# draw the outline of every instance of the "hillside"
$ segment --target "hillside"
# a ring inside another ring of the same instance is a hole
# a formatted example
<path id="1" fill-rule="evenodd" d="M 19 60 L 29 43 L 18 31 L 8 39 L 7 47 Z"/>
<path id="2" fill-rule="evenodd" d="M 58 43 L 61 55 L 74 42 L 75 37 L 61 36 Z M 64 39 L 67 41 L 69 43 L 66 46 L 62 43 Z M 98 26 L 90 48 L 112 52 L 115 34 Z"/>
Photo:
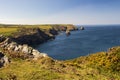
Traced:
<path id="1" fill-rule="evenodd" d="M 71 80 L 75 79 L 76 80 L 111 80 L 119 80 L 120 78 L 120 62 L 119 64 L 120 58 L 120 47 L 113 47 L 115 48 L 111 48 L 108 52 L 101 52 L 89 55 L 90 56 L 85 56 L 77 58 L 72 60 L 62 61 L 58 61 L 48 57 L 44 58 L 41 58 L 35 61 L 33 60 L 23 60 L 19 58 L 12 58 L 12 60 L 10 64 L 4 67 L 0 68 L 0 79 L 3 80 L 67 80 L 65 79 Z"/>
<path id="2" fill-rule="evenodd" d="M 79 58 L 63 61 L 61 61 L 53 59 L 45 54 L 36 50 L 29 46 L 30 45 L 32 45 L 28 43 L 33 43 L 34 45 L 36 41 L 42 41 L 43 39 L 43 42 L 52 38 L 56 36 L 54 35 L 57 35 L 59 31 L 63 31 L 67 29 L 72 30 L 76 30 L 76 28 L 69 25 L 69 28 L 57 26 L 58 27 L 52 26 L 54 27 L 45 29 L 37 27 L 21 27 L 23 28 L 19 27 L 0 27 L 6 31 L 1 30 L 3 31 L 0 30 L 2 35 L 0 37 L 0 80 L 120 80 L 120 55 L 120 46 L 111 48 L 106 52 L 100 52 L 92 54 L 85 56 L 77 57 Z M 6 34 L 7 32 L 7 36 Z"/>

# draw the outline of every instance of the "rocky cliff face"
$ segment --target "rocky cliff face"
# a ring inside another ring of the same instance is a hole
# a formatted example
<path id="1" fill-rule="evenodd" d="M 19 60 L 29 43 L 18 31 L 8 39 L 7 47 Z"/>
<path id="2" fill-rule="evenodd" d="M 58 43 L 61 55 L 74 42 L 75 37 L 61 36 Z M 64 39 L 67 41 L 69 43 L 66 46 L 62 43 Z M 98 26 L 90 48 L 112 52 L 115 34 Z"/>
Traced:
<path id="1" fill-rule="evenodd" d="M 9 56 L 9 57 L 14 58 L 28 59 L 30 59 L 30 58 L 35 60 L 42 57 L 47 57 L 47 54 L 43 53 L 41 53 L 37 50 L 31 47 L 26 44 L 21 45 L 16 43 L 17 42 L 13 42 L 11 39 L 7 38 L 2 42 L 0 43 L 0 47 L 3 51 L 3 52 Z"/>
<path id="2" fill-rule="evenodd" d="M 68 26 L 53 26 L 53 28 L 48 30 L 43 31 L 39 28 L 27 28 L 23 27 L 25 28 L 21 28 L 17 31 L 19 32 L 14 33 L 12 37 L 11 38 L 13 41 L 19 44 L 24 44 L 33 45 L 37 45 L 47 41 L 47 40 L 54 39 L 56 34 L 57 36 L 59 32 L 62 31 L 67 31 L 65 30 L 70 31 L 77 30 L 77 28 L 75 26 L 71 25 L 66 25 Z"/>
<path id="3" fill-rule="evenodd" d="M 55 34 L 56 35 L 60 32 L 58 31 L 63 31 L 70 30 L 68 31 L 75 30 L 76 30 L 76 27 L 72 26 L 53 26 L 53 28 L 48 30 L 43 31 L 41 30 L 39 29 L 41 28 L 24 28 L 26 27 L 21 28 L 11 36 L 9 37 L 5 37 L 1 35 L 0 36 L 0 50 L 1 48 L 3 52 L 0 52 L 0 67 L 5 65 L 9 63 L 9 61 L 8 57 L 11 58 L 29 59 L 37 60 L 37 59 L 41 58 L 48 57 L 47 54 L 39 52 L 39 51 L 29 46 L 32 45 L 36 45 L 37 43 L 37 45 L 41 43 L 46 42 L 48 40 L 53 39 L 55 38 Z"/>
<path id="4" fill-rule="evenodd" d="M 44 32 L 38 28 L 21 28 L 16 34 L 15 32 L 12 38 L 11 38 L 13 41 L 18 43 L 19 44 L 23 44 L 34 45 L 39 44 L 45 42 L 50 39 L 53 39 L 54 37 L 51 33 L 47 32 L 49 33 L 45 32 Z"/>
<path id="5" fill-rule="evenodd" d="M 73 25 L 68 25 L 66 29 L 67 31 L 71 31 L 78 30 L 78 28 Z"/>
<path id="6" fill-rule="evenodd" d="M 54 29 L 58 31 L 71 31 L 78 30 L 78 28 L 76 26 L 72 25 L 62 25 L 60 26 L 53 26 Z"/>

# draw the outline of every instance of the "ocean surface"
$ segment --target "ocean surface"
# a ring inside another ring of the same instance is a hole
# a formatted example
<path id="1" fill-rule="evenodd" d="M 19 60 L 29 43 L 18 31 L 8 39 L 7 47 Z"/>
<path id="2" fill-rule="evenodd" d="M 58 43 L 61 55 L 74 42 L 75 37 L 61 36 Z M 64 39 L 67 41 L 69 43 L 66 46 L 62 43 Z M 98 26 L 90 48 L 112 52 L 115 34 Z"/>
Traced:
<path id="1" fill-rule="evenodd" d="M 85 30 L 72 31 L 70 36 L 67 37 L 65 33 L 63 32 L 62 32 L 58 35 L 57 35 L 55 40 L 52 40 L 45 43 L 41 44 L 35 48 L 37 49 L 41 52 L 47 53 L 50 56 L 55 59 L 62 60 L 66 60 L 76 58 L 80 56 L 84 56 L 89 54 L 102 51 L 106 51 L 110 48 L 116 46 L 120 46 L 120 25 L 112 25 L 102 26 L 104 25 L 100 26 L 101 25 L 97 26 L 88 26 L 88 25 L 83 27 L 85 27 Z"/>

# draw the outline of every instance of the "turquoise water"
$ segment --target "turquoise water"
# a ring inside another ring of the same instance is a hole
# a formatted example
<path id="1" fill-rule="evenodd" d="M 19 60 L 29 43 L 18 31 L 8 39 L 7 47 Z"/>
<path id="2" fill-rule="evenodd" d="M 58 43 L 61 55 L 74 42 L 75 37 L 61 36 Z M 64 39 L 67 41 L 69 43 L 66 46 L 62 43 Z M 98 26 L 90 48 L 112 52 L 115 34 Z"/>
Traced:
<path id="1" fill-rule="evenodd" d="M 55 59 L 62 60 L 72 59 L 80 56 L 84 56 L 92 53 L 103 51 L 107 51 L 107 49 L 112 47 L 115 46 L 119 46 L 120 44 L 120 26 L 111 25 L 109 26 L 84 26 L 85 28 L 86 29 L 82 31 L 80 30 L 76 31 L 72 31 L 70 36 L 67 37 L 65 34 L 66 33 L 61 33 L 60 35 L 56 36 L 56 39 L 52 41 L 49 41 L 38 46 L 36 48 L 41 52 L 47 53 L 48 55 Z"/>

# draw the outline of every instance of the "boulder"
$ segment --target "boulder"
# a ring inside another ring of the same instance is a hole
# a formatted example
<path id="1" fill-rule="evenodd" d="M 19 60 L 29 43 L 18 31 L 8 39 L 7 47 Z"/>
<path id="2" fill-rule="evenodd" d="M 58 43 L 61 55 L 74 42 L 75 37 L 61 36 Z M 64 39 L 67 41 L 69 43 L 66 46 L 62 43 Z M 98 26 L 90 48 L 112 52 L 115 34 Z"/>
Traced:
<path id="1" fill-rule="evenodd" d="M 10 62 L 9 58 L 1 52 L 0 53 L 0 67 L 2 67 L 8 65 Z"/>
<path id="2" fill-rule="evenodd" d="M 35 57 L 40 57 L 40 52 L 37 50 L 33 49 L 32 51 L 32 55 Z"/>
<path id="3" fill-rule="evenodd" d="M 84 26 L 83 28 L 81 25 L 80 30 L 84 30 Z"/>
<path id="4" fill-rule="evenodd" d="M 15 48 L 16 46 L 17 48 L 17 43 L 13 42 L 11 42 L 8 46 L 8 48 L 6 49 L 10 50 L 14 50 Z"/>
<path id="5" fill-rule="evenodd" d="M 29 52 L 28 45 L 23 45 L 22 48 L 22 52 L 24 53 L 28 53 Z"/>
<path id="6" fill-rule="evenodd" d="M 34 55 L 34 60 L 38 60 L 36 59 L 43 57 L 47 57 L 47 54 L 45 53 L 41 53 L 37 50 L 33 49 L 32 52 L 33 57 Z"/>
<path id="7" fill-rule="evenodd" d="M 40 53 L 41 56 L 45 57 L 49 56 L 45 53 Z"/>
<path id="8" fill-rule="evenodd" d="M 71 34 L 70 31 L 66 31 L 66 36 L 69 36 Z"/>

